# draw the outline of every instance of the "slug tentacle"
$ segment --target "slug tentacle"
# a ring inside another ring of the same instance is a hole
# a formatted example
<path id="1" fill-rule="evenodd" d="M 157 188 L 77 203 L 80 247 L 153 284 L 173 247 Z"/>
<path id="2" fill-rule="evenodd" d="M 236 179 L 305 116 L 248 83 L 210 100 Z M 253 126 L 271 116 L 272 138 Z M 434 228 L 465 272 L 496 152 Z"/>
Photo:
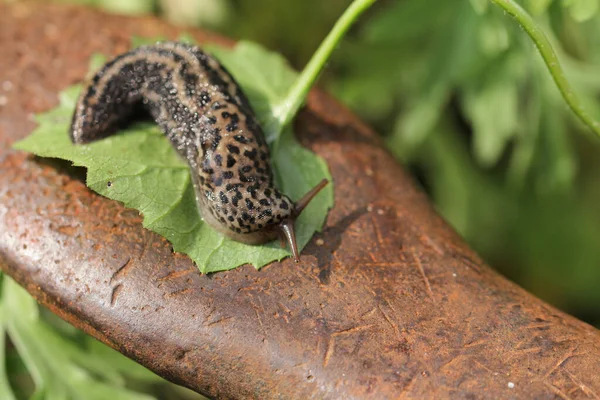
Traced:
<path id="1" fill-rule="evenodd" d="M 299 200 L 295 204 L 295 212 L 296 216 L 300 214 L 304 209 L 312 200 L 328 183 L 328 179 L 322 179 L 318 184 L 307 193 Z"/>
<path id="2" fill-rule="evenodd" d="M 267 143 L 247 99 L 233 78 L 218 61 L 195 46 L 174 42 L 168 42 L 149 46 L 144 46 L 121 55 L 104 65 L 96 75 L 85 84 L 75 108 L 70 134 L 73 143 L 87 143 L 110 135 L 141 106 L 147 110 L 163 131 L 179 154 L 189 164 L 199 211 L 206 222 L 227 236 L 244 243 L 257 244 L 275 239 L 279 232 L 284 232 L 296 261 L 298 256 L 293 224 L 300 212 L 327 182 L 322 182 L 295 204 L 275 188 Z"/>
<path id="3" fill-rule="evenodd" d="M 288 219 L 283 221 L 280 225 L 283 234 L 291 249 L 294 260 L 297 264 L 300 261 L 299 256 L 295 234 L 294 225 L 294 220 Z"/>
<path id="4" fill-rule="evenodd" d="M 328 179 L 322 179 L 319 183 L 294 204 L 294 212 L 289 219 L 284 220 L 280 225 L 283 236 L 287 242 L 292 252 L 294 260 L 298 263 L 300 260 L 295 234 L 294 226 L 294 222 L 297 216 L 299 216 L 304 209 L 310 202 L 328 183 Z"/>

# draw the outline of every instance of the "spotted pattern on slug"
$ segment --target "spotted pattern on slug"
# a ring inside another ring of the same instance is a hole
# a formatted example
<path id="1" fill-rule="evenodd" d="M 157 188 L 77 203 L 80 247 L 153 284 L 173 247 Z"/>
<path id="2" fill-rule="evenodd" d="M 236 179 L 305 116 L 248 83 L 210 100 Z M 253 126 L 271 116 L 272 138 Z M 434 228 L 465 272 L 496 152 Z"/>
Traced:
<path id="1" fill-rule="evenodd" d="M 284 232 L 297 259 L 293 229 L 293 222 L 304 207 L 324 184 L 310 192 L 304 200 L 296 204 L 274 187 L 269 151 L 264 135 L 245 96 L 233 78 L 219 62 L 195 46 L 174 42 L 168 42 L 138 48 L 115 58 L 103 66 L 99 72 L 85 84 L 74 113 L 70 132 L 73 143 L 86 143 L 111 135 L 140 105 L 150 113 L 177 151 L 189 164 L 199 209 L 205 221 L 228 236 L 246 243 L 261 243 L 275 238 L 280 231 Z"/>

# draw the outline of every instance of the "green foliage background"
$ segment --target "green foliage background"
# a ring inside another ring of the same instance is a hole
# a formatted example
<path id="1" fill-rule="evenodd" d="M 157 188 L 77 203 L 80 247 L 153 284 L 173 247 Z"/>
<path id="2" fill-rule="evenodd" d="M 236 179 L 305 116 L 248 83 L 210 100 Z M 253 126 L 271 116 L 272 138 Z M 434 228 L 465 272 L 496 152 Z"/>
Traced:
<path id="1" fill-rule="evenodd" d="M 354 28 L 339 48 L 319 83 L 371 124 L 386 140 L 390 150 L 412 170 L 443 215 L 492 266 L 533 293 L 560 308 L 600 327 L 600 142 L 575 119 L 558 92 L 529 37 L 510 18 L 487 0 L 379 0 Z M 231 37 L 255 41 L 286 56 L 300 70 L 351 0 L 74 0 L 116 12 L 132 14 L 155 13 L 180 25 L 208 27 Z M 553 41 L 570 82 L 595 118 L 600 120 L 600 0 L 520 0 Z M 8 375 L 13 387 L 26 388 L 31 383 L 13 343 L 7 345 Z M 138 386 L 160 398 L 180 398 L 184 395 L 169 387 L 143 381 Z M 115 382 L 115 390 L 124 391 L 118 378 L 107 376 L 104 381 Z M 84 339 L 69 331 L 79 347 L 85 349 Z M 68 330 L 48 315 L 39 319 Z M 0 307 L 0 320 L 11 317 Z M 72 356 L 64 362 L 77 364 L 78 357 Z"/>

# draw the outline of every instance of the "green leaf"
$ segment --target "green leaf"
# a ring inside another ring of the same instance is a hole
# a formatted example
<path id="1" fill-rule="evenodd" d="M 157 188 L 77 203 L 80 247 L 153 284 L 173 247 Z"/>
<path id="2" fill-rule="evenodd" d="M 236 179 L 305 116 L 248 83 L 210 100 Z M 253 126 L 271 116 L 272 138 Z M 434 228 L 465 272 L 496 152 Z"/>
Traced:
<path id="1" fill-rule="evenodd" d="M 125 1 L 121 0 L 102 0 L 101 5 L 102 8 L 108 11 L 115 13 L 127 15 L 137 15 L 150 14 L 153 10 L 156 4 L 156 1 L 144 0 L 129 0 Z"/>
<path id="2" fill-rule="evenodd" d="M 441 116 L 449 97 L 449 85 L 445 82 L 441 81 L 425 93 L 419 97 L 415 103 L 410 105 L 404 113 L 400 115 L 396 122 L 395 131 L 388 140 L 387 143 L 397 156 L 403 159 L 407 159 L 422 143 L 432 131 Z"/>
<path id="3" fill-rule="evenodd" d="M 72 161 L 74 165 L 88 168 L 87 185 L 96 192 L 109 198 L 123 202 L 125 206 L 139 210 L 144 216 L 143 226 L 160 234 L 171 242 L 175 251 L 187 254 L 204 273 L 230 269 L 248 263 L 258 268 L 272 261 L 286 257 L 289 253 L 274 242 L 261 246 L 251 246 L 227 239 L 203 222 L 198 213 L 194 192 L 187 164 L 179 157 L 166 138 L 155 125 L 147 124 L 136 124 L 114 136 L 86 145 L 72 145 L 67 134 L 71 117 L 80 87 L 74 86 L 61 93 L 59 107 L 36 117 L 39 125 L 31 135 L 15 145 L 15 148 L 28 151 L 44 157 L 62 158 Z M 296 75 L 279 55 L 269 52 L 254 44 L 242 42 L 232 50 L 211 48 L 238 80 L 252 104 L 260 121 L 267 125 L 273 120 L 272 111 L 285 96 Z M 325 163 L 318 157 L 302 148 L 290 131 L 284 145 L 278 146 L 272 155 L 276 172 L 286 177 L 279 187 L 295 201 L 323 178 L 331 179 Z M 308 242 L 313 233 L 321 228 L 328 210 L 333 204 L 333 185 L 328 185 L 299 217 L 296 224 L 298 246 L 301 250 Z M 277 137 L 272 135 L 271 142 Z"/>
<path id="4" fill-rule="evenodd" d="M 385 42 L 390 43 L 396 43 L 408 39 L 415 39 L 424 36 L 437 28 L 451 17 L 457 7 L 455 1 L 447 1 L 434 3 L 421 0 L 405 0 L 401 1 L 388 3 L 385 7 L 381 7 L 376 14 L 371 17 L 367 22 L 364 28 L 364 35 L 366 40 L 370 43 Z M 431 12 L 433 8 L 436 12 Z"/>
<path id="5" fill-rule="evenodd" d="M 102 357 L 98 357 L 77 346 L 74 341 L 64 338 L 39 318 L 38 306 L 25 290 L 10 279 L 4 279 L 2 283 L 2 310 L 9 336 L 17 349 L 35 383 L 36 391 L 32 397 L 42 399 L 79 399 L 102 400 L 107 398 L 121 400 L 150 400 L 154 398 L 125 388 L 123 377 Z"/>
<path id="6" fill-rule="evenodd" d="M 486 23 L 479 25 L 479 31 L 480 45 L 483 52 L 487 57 L 492 57 L 508 49 L 510 44 L 510 38 L 507 26 L 503 22 L 496 18 L 488 18 Z"/>
<path id="7" fill-rule="evenodd" d="M 233 51 L 217 46 L 205 46 L 209 51 L 225 65 L 228 70 L 242 87 L 259 119 L 267 140 L 271 145 L 281 132 L 277 131 L 278 122 L 273 113 L 274 109 L 285 100 L 289 90 L 299 74 L 292 70 L 287 61 L 279 54 L 266 51 L 259 45 L 251 42 L 240 41 Z"/>
<path id="8" fill-rule="evenodd" d="M 527 3 L 528 9 L 535 15 L 539 15 L 545 12 L 546 11 L 553 0 L 528 0 Z"/>
<path id="9" fill-rule="evenodd" d="M 100 342 L 94 338 L 86 335 L 85 338 L 85 348 L 92 357 L 100 359 L 103 363 L 102 367 L 107 367 L 122 375 L 140 382 L 156 383 L 161 382 L 165 382 L 162 378 L 152 372 L 141 365 L 130 359 L 108 346 Z"/>
<path id="10" fill-rule="evenodd" d="M 518 123 L 518 88 L 511 80 L 493 79 L 481 88 L 466 91 L 463 99 L 466 113 L 473 122 L 474 142 L 474 152 L 479 162 L 486 167 L 494 166 L 498 161 L 510 139 L 516 134 Z"/>
<path id="11" fill-rule="evenodd" d="M 5 307 L 3 307 L 3 302 L 4 294 L 1 288 L 3 280 L 2 272 L 0 272 L 0 399 L 7 400 L 15 400 L 15 397 L 11 389 L 6 372 L 6 365 L 7 365 L 5 352 L 6 348 L 5 340 L 6 336 L 6 316 Z"/>
<path id="12" fill-rule="evenodd" d="M 477 52 L 472 50 L 477 47 L 478 18 L 470 5 L 466 3 L 456 8 L 456 17 L 452 22 L 452 34 L 443 32 L 434 45 L 433 55 L 425 69 L 425 74 L 414 96 L 410 98 L 404 112 L 398 116 L 394 131 L 387 143 L 395 154 L 404 159 L 410 158 L 432 132 L 433 127 L 437 124 L 451 96 L 451 91 L 454 85 L 458 82 L 474 68 Z"/>
<path id="13" fill-rule="evenodd" d="M 488 7 L 488 0 L 470 0 L 474 10 L 479 14 L 483 14 L 487 11 Z"/>
<path id="14" fill-rule="evenodd" d="M 569 7 L 569 11 L 574 20 L 578 22 L 582 22 L 586 21 L 590 19 L 597 13 L 599 4 L 599 0 L 570 0 L 565 2 L 565 6 Z"/>

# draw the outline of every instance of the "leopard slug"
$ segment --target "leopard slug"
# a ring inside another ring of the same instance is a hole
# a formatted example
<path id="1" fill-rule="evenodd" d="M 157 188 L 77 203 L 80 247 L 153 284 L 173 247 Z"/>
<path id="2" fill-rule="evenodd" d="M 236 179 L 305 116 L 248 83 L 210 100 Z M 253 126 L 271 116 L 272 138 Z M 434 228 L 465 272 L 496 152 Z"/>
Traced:
<path id="1" fill-rule="evenodd" d="M 218 61 L 195 46 L 177 42 L 165 42 L 149 46 L 143 46 L 119 56 L 108 62 L 85 84 L 76 105 L 70 130 L 71 140 L 76 144 L 86 143 L 112 135 L 141 105 L 151 115 L 179 154 L 189 165 L 198 208 L 203 219 L 221 233 L 237 241 L 250 244 L 260 244 L 279 238 L 287 242 L 297 263 L 299 258 L 293 223 L 305 207 L 328 182 L 324 179 L 297 202 L 293 202 L 275 187 L 268 147 L 262 130 L 246 97 L 235 80 Z"/>

